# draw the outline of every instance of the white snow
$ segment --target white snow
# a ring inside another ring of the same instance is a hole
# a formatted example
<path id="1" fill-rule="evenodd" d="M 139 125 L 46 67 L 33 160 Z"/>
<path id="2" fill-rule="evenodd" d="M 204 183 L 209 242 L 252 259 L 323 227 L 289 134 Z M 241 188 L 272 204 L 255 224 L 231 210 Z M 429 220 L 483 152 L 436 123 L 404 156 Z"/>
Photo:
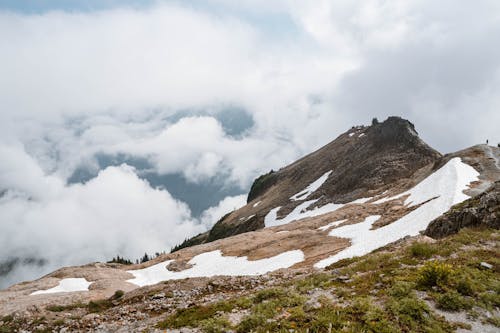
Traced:
<path id="1" fill-rule="evenodd" d="M 259 201 L 254 204 L 253 203 L 253 207 L 257 207 L 262 201 Z"/>
<path id="2" fill-rule="evenodd" d="M 331 173 L 333 171 L 328 171 L 315 181 L 309 185 L 305 189 L 289 198 L 291 199 L 290 200 L 296 201 L 305 199 L 311 194 L 321 187 Z"/>
<path id="3" fill-rule="evenodd" d="M 54 293 L 65 292 L 88 291 L 89 287 L 92 282 L 88 282 L 85 278 L 65 278 L 60 280 L 58 286 L 45 290 L 39 290 L 32 293 L 29 295 L 34 295 Z"/>
<path id="4" fill-rule="evenodd" d="M 360 198 L 353 201 L 348 204 L 360 204 L 365 203 L 373 198 L 371 197 L 367 197 L 369 198 Z"/>
<path id="5" fill-rule="evenodd" d="M 357 132 L 351 132 L 353 133 L 349 133 L 349 137 L 351 137 Z"/>
<path id="6" fill-rule="evenodd" d="M 326 225 L 318 228 L 318 230 L 324 231 L 330 228 L 341 224 L 346 221 L 347 221 L 347 219 L 343 219 L 343 220 L 336 221 L 329 223 Z"/>
<path id="7" fill-rule="evenodd" d="M 304 253 L 300 250 L 287 251 L 273 257 L 251 261 L 247 260 L 247 257 L 239 257 L 223 256 L 220 250 L 213 251 L 200 254 L 192 258 L 188 263 L 194 266 L 190 268 L 179 272 L 169 271 L 166 267 L 174 260 L 169 260 L 143 269 L 126 271 L 132 274 L 134 278 L 126 281 L 141 286 L 153 285 L 162 281 L 198 277 L 209 277 L 219 275 L 232 276 L 255 275 L 259 275 L 282 268 L 288 268 L 299 262 L 304 261 Z"/>
<path id="8" fill-rule="evenodd" d="M 357 137 L 360 138 L 366 134 L 364 133 L 362 133 Z"/>
<path id="9" fill-rule="evenodd" d="M 363 223 L 343 226 L 332 230 L 328 235 L 351 239 L 351 246 L 340 252 L 315 264 L 319 268 L 325 267 L 341 259 L 364 255 L 378 248 L 407 236 L 417 236 L 421 230 L 425 229 L 430 222 L 447 211 L 452 206 L 469 198 L 463 192 L 471 182 L 478 180 L 479 173 L 472 167 L 464 163 L 458 158 L 453 158 L 444 166 L 408 191 L 395 197 L 407 194 L 411 195 L 404 201 L 412 206 L 431 200 L 393 223 L 375 230 L 370 230 L 371 226 L 379 217 L 375 216 L 368 216 Z"/>
<path id="10" fill-rule="evenodd" d="M 277 213 L 281 207 L 281 206 L 275 208 L 270 211 L 265 217 L 264 224 L 265 222 L 265 227 L 270 227 L 282 225 L 287 224 L 293 221 L 299 220 L 304 218 L 317 216 L 332 212 L 344 206 L 344 204 L 338 204 L 330 203 L 318 208 L 311 210 L 305 210 L 319 199 L 315 199 L 306 201 L 297 206 L 292 212 L 285 217 L 281 219 L 277 219 Z"/>

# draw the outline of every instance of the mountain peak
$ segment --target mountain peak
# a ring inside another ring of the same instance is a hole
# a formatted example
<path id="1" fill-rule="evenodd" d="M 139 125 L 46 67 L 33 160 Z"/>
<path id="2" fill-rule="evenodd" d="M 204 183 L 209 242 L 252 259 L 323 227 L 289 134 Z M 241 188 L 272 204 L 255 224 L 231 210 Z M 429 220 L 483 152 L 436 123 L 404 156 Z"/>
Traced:
<path id="1" fill-rule="evenodd" d="M 393 116 L 380 123 L 374 119 L 371 126 L 354 126 L 331 142 L 316 151 L 281 169 L 260 176 L 254 181 L 248 196 L 248 203 L 259 203 L 258 210 L 251 207 L 235 211 L 223 217 L 205 237 L 205 241 L 210 241 L 249 231 L 264 228 L 264 219 L 267 212 L 274 207 L 281 207 L 279 211 L 281 216 L 287 215 L 301 204 L 301 200 L 290 200 L 290 198 L 328 173 L 323 183 L 307 196 L 307 200 L 318 200 L 314 205 L 319 206 L 333 202 L 341 204 L 382 192 L 398 182 L 411 183 L 410 178 L 419 170 L 424 168 L 431 169 L 433 164 L 443 156 L 419 138 L 414 126 L 409 120 Z M 203 241 L 203 236 L 197 239 Z"/>

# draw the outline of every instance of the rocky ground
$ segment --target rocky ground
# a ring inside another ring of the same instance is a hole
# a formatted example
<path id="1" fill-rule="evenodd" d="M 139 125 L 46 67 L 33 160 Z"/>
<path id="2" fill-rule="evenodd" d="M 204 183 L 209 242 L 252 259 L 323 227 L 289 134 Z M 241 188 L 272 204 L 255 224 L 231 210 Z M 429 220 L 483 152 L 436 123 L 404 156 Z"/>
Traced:
<path id="1" fill-rule="evenodd" d="M 500 328 L 500 297 L 499 290 L 500 272 L 499 231 L 494 229 L 463 229 L 457 234 L 437 241 L 424 236 L 405 239 L 366 256 L 341 261 L 321 271 L 304 269 L 283 270 L 256 277 L 226 277 L 200 278 L 170 281 L 93 301 L 66 303 L 35 306 L 3 317 L 0 322 L 0 332 L 165 332 L 251 332 L 283 332 L 292 330 L 298 332 L 327 332 L 330 326 L 333 332 L 465 332 L 471 329 L 475 332 L 497 332 Z"/>

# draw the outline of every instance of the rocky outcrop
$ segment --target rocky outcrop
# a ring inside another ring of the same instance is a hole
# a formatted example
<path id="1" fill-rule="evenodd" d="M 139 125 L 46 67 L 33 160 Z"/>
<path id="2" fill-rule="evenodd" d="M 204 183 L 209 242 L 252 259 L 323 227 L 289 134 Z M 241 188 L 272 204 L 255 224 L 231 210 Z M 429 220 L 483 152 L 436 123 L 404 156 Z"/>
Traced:
<path id="1" fill-rule="evenodd" d="M 486 191 L 478 196 L 465 201 L 452 207 L 448 212 L 431 222 L 425 231 L 424 234 L 433 238 L 441 238 L 456 233 L 461 229 L 467 227 L 472 227 L 483 226 L 493 228 L 500 229 L 500 181 L 497 181 Z"/>

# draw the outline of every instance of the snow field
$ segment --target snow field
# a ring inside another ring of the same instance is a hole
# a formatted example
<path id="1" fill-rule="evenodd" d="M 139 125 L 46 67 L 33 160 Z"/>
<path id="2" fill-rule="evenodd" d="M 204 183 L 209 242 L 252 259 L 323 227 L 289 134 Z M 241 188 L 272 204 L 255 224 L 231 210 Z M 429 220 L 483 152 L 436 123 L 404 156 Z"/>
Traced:
<path id="1" fill-rule="evenodd" d="M 452 206 L 469 198 L 463 192 L 470 183 L 478 179 L 479 173 L 469 165 L 462 162 L 460 158 L 453 158 L 444 166 L 411 189 L 393 198 L 408 194 L 410 195 L 404 202 L 413 206 L 431 200 L 391 224 L 374 230 L 370 230 L 372 225 L 381 216 L 369 216 L 361 223 L 340 227 L 332 230 L 328 235 L 343 238 L 350 238 L 351 246 L 340 252 L 315 264 L 316 268 L 323 268 L 339 260 L 356 256 L 361 256 L 406 236 L 415 236 L 427 227 L 430 222 L 447 211 Z"/>
<path id="2" fill-rule="evenodd" d="M 246 257 L 240 257 L 222 256 L 221 250 L 217 250 L 197 255 L 188 262 L 192 267 L 179 272 L 169 271 L 166 267 L 174 260 L 168 260 L 152 266 L 143 269 L 126 271 L 132 274 L 134 278 L 126 281 L 141 286 L 153 285 L 162 281 L 198 277 L 209 277 L 218 275 L 233 276 L 259 275 L 279 269 L 291 267 L 295 264 L 304 260 L 304 253 L 300 250 L 287 251 L 273 257 L 258 260 L 250 261 Z"/>
<path id="3" fill-rule="evenodd" d="M 281 207 L 280 206 L 273 209 L 265 216 L 264 223 L 266 228 L 276 226 L 287 224 L 293 221 L 299 220 L 304 218 L 317 216 L 332 212 L 344 206 L 344 204 L 338 204 L 330 203 L 315 209 L 311 210 L 305 210 L 319 199 L 312 200 L 306 201 L 296 207 L 292 212 L 282 219 L 277 219 L 277 213 Z"/>
<path id="4" fill-rule="evenodd" d="M 313 193 L 323 185 L 323 184 L 328 178 L 332 171 L 328 171 L 315 181 L 306 187 L 305 189 L 290 197 L 290 200 L 297 201 L 306 199 L 309 195 Z"/>
<path id="5" fill-rule="evenodd" d="M 66 278 L 60 280 L 58 286 L 45 290 L 39 290 L 32 293 L 30 295 L 48 294 L 53 293 L 65 292 L 88 291 L 89 287 L 92 282 L 88 282 L 85 278 Z"/>

